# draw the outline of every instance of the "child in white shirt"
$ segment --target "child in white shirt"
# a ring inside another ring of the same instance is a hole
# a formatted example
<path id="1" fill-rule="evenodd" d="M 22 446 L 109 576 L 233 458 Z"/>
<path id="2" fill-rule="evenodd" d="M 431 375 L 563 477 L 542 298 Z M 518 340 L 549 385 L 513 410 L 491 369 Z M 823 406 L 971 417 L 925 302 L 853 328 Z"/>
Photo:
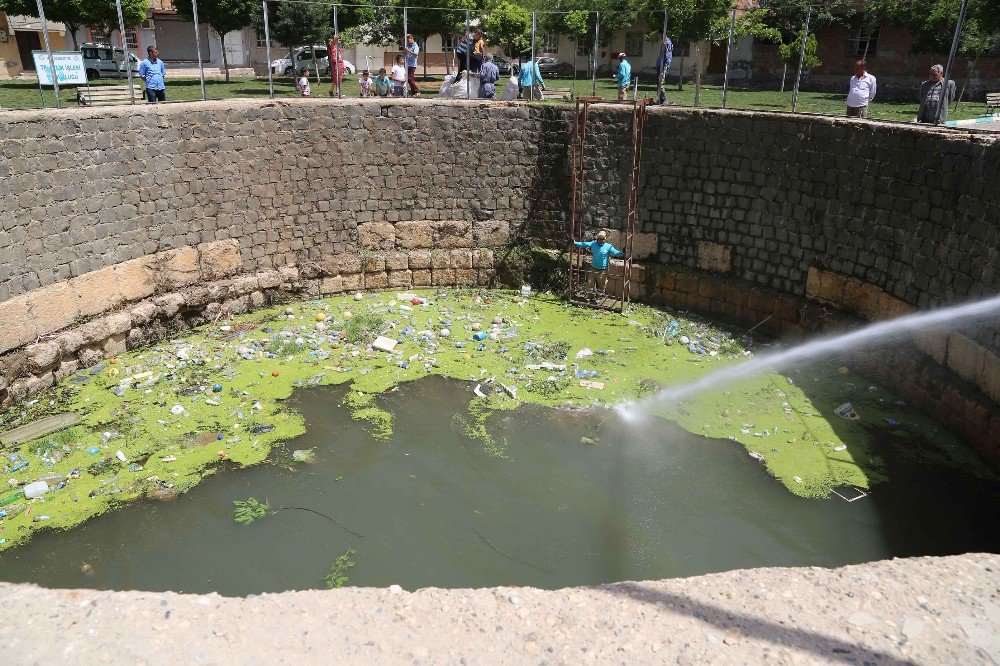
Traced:
<path id="1" fill-rule="evenodd" d="M 407 77 L 407 71 L 403 64 L 404 60 L 403 55 L 397 55 L 390 74 L 391 84 L 392 97 L 402 97 L 404 93 Z"/>
<path id="2" fill-rule="evenodd" d="M 368 70 L 365 70 L 359 79 L 360 95 L 363 98 L 372 97 L 373 81 Z"/>
<path id="3" fill-rule="evenodd" d="M 301 97 L 310 97 L 310 91 L 309 72 L 308 68 L 303 68 L 301 71 L 301 76 L 296 83 L 296 87 L 300 93 Z"/>

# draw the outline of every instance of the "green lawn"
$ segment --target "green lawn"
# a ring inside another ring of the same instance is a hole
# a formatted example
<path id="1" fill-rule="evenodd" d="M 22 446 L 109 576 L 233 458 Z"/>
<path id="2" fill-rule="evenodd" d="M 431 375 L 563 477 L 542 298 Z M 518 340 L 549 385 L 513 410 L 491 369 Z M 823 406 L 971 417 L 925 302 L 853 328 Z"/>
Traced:
<path id="1" fill-rule="evenodd" d="M 727 103 L 728 108 L 791 111 L 791 92 L 784 92 L 730 88 Z M 269 94 L 267 78 L 234 78 L 229 83 L 219 80 L 208 80 L 206 86 L 208 99 L 221 99 L 245 97 L 265 97 Z M 0 81 L 0 108 L 38 108 L 40 104 L 38 85 L 32 81 Z M 798 111 L 839 116 L 844 115 L 845 94 L 802 92 L 799 96 Z M 918 103 L 878 100 L 870 108 L 870 118 L 910 122 L 915 116 Z M 168 100 L 173 101 L 192 101 L 201 99 L 200 82 L 195 78 L 168 80 Z M 694 102 L 694 84 L 688 84 L 680 91 L 674 83 L 667 88 L 669 101 L 682 106 L 692 106 Z M 591 81 L 583 79 L 547 79 L 549 87 L 571 87 L 580 95 L 591 95 Z M 950 114 L 951 119 L 975 118 L 987 113 L 983 102 L 966 102 Z M 721 108 L 722 86 L 706 85 L 701 90 L 701 106 L 705 108 Z M 297 95 L 292 78 L 279 77 L 274 79 L 275 97 L 293 97 Z M 597 95 L 613 99 L 617 93 L 610 79 L 598 79 Z M 426 97 L 436 97 L 441 77 L 431 77 L 422 84 Z M 341 86 L 344 97 L 355 97 L 360 93 L 355 78 L 351 77 Z M 65 105 L 75 106 L 75 87 L 60 92 Z M 312 85 L 313 96 L 320 97 L 327 95 L 329 81 Z M 640 84 L 639 95 L 655 96 L 655 85 Z M 120 85 L 125 81 L 102 79 L 92 85 Z M 44 93 L 46 106 L 54 106 L 54 95 L 50 89 Z"/>

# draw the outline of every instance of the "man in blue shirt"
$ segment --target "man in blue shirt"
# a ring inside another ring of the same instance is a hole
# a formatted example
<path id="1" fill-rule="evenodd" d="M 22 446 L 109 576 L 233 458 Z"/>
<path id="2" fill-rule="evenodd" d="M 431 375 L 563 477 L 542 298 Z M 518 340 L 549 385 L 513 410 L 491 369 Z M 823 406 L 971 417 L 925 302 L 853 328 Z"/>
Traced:
<path id="1" fill-rule="evenodd" d="M 665 89 L 665 79 L 670 67 L 672 60 L 674 46 L 671 39 L 661 31 L 662 43 L 659 55 L 657 61 L 658 79 L 659 85 L 662 89 L 658 103 L 662 105 L 668 104 Z"/>
<path id="2" fill-rule="evenodd" d="M 625 53 L 618 53 L 617 57 L 620 61 L 616 75 L 616 80 L 618 88 L 618 100 L 625 100 L 626 96 L 631 80 L 631 67 L 627 60 Z"/>
<path id="3" fill-rule="evenodd" d="M 408 34 L 406 37 L 405 57 L 407 70 L 407 80 L 410 90 L 410 95 L 414 97 L 419 96 L 421 92 L 415 80 L 415 74 L 418 63 L 418 56 L 420 49 L 412 34 Z"/>
<path id="4" fill-rule="evenodd" d="M 496 92 L 495 83 L 499 78 L 500 74 L 498 66 L 494 62 L 494 58 L 493 54 L 487 53 L 479 72 L 480 86 L 480 97 L 486 99 L 495 99 Z"/>
<path id="5" fill-rule="evenodd" d="M 147 49 L 148 58 L 141 61 L 139 68 L 139 75 L 145 82 L 145 90 L 148 102 L 152 103 L 165 102 L 165 67 L 163 61 L 158 58 L 158 49 L 154 46 L 149 46 Z"/>
<path id="6" fill-rule="evenodd" d="M 574 241 L 575 246 L 583 248 L 589 248 L 592 254 L 592 270 L 587 273 L 587 288 L 594 290 L 599 287 L 602 294 L 606 291 L 608 276 L 607 272 L 609 263 L 609 257 L 621 258 L 624 254 L 607 241 L 607 233 L 602 230 L 597 235 L 595 241 Z"/>
<path id="7" fill-rule="evenodd" d="M 521 66 L 518 72 L 519 94 L 519 99 L 522 99 L 527 94 L 528 99 L 533 99 L 536 95 L 534 90 L 536 86 L 542 90 L 546 88 L 537 63 L 533 60 L 529 60 Z M 539 98 L 541 94 L 536 94 Z"/>

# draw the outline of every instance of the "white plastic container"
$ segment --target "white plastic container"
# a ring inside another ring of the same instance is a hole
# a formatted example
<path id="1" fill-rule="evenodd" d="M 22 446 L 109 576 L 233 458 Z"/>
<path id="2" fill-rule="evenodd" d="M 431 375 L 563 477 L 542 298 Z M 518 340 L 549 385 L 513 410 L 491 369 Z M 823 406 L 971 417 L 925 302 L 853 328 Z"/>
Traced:
<path id="1" fill-rule="evenodd" d="M 30 500 L 35 498 L 44 496 L 48 491 L 48 484 L 44 481 L 36 481 L 23 487 L 25 498 Z"/>
<path id="2" fill-rule="evenodd" d="M 531 287 L 528 285 L 522 285 L 521 290 L 521 296 L 525 298 L 526 298 L 530 295 L 531 291 Z"/>

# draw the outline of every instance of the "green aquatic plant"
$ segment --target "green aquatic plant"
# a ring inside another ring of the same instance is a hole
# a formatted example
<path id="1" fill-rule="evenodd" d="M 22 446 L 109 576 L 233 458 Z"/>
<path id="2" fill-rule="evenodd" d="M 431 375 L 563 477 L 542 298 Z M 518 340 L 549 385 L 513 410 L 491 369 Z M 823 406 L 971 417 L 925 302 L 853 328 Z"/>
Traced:
<path id="1" fill-rule="evenodd" d="M 262 503 L 252 497 L 245 500 L 238 500 L 234 501 L 234 519 L 238 524 L 245 525 L 251 524 L 258 519 L 277 512 L 272 510 L 267 500 Z"/>
<path id="2" fill-rule="evenodd" d="M 357 564 L 353 558 L 356 554 L 356 550 L 350 547 L 345 553 L 337 557 L 331 566 L 330 573 L 322 577 L 326 584 L 327 589 L 343 588 L 349 580 L 347 572 Z"/>
<path id="3" fill-rule="evenodd" d="M 351 343 L 355 343 L 363 342 L 378 335 L 385 326 L 385 320 L 381 315 L 373 313 L 361 313 L 350 318 L 345 325 L 344 329 L 345 339 Z"/>

